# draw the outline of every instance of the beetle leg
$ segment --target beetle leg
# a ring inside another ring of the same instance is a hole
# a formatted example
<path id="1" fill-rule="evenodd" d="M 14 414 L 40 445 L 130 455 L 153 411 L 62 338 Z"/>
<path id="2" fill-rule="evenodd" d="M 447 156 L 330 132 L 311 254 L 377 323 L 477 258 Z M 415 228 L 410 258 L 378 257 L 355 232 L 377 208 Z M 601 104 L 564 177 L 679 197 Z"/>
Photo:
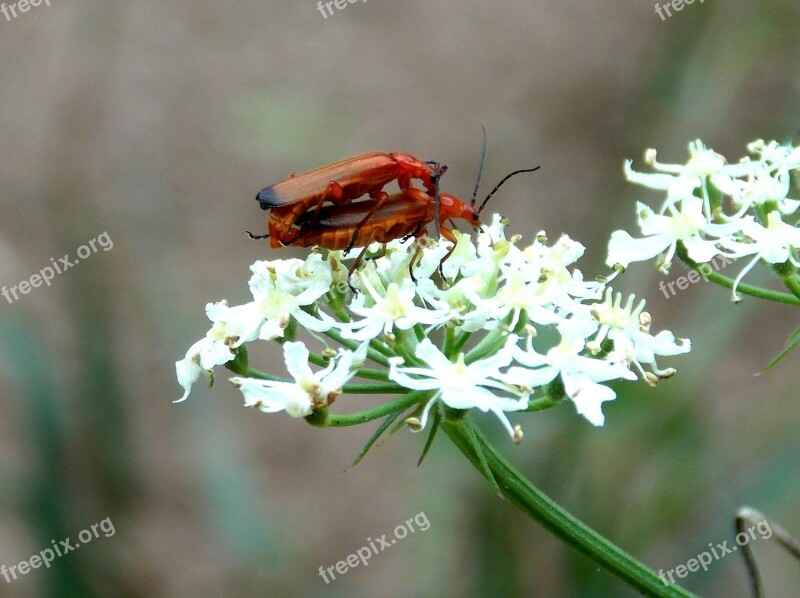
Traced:
<path id="1" fill-rule="evenodd" d="M 384 195 L 367 214 L 355 227 L 350 241 L 345 251 L 346 252 L 353 248 L 361 228 L 384 204 L 388 198 L 388 194 L 384 194 Z M 374 236 L 374 232 L 370 236 L 371 240 Z"/>
<path id="2" fill-rule="evenodd" d="M 285 240 L 281 240 L 282 246 L 291 246 L 295 245 L 297 241 L 298 241 L 311 232 L 309 229 L 301 229 L 296 231 L 298 233 L 294 237 L 287 241 Z"/>
<path id="3" fill-rule="evenodd" d="M 261 235 L 255 235 L 249 231 L 244 231 L 249 237 L 250 239 L 255 240 L 263 239 L 271 237 L 269 233 L 268 233 Z"/>
<path id="4" fill-rule="evenodd" d="M 316 220 L 320 211 L 324 205 L 325 201 L 329 200 L 336 205 L 342 203 L 344 196 L 344 190 L 340 184 L 335 181 L 331 181 L 326 188 L 324 193 L 320 196 L 313 213 L 310 219 L 309 223 L 312 227 L 316 222 Z"/>
<path id="5" fill-rule="evenodd" d="M 377 189 L 369 192 L 368 194 L 371 199 L 384 200 L 388 198 L 389 194 L 381 189 Z"/>
<path id="6" fill-rule="evenodd" d="M 442 268 L 443 263 L 452 255 L 456 247 L 457 241 L 451 230 L 442 225 L 440 231 L 443 237 L 452 243 L 451 247 L 440 261 L 438 268 L 439 273 L 442 278 L 442 280 L 446 280 Z"/>
<path id="7" fill-rule="evenodd" d="M 348 269 L 347 284 L 351 291 L 355 294 L 358 292 L 352 285 L 350 280 L 355 270 L 362 262 L 369 246 L 373 241 L 377 232 L 377 229 L 373 229 L 367 241 L 362 250 Z"/>
<path id="8" fill-rule="evenodd" d="M 415 243 L 415 250 L 409 263 L 409 272 L 411 280 L 416 284 L 418 284 L 418 281 L 413 272 L 413 268 L 419 257 L 420 259 L 422 249 L 419 243 Z"/>
<path id="9" fill-rule="evenodd" d="M 457 241 L 451 230 L 447 228 L 442 224 L 440 228 L 441 235 L 447 240 L 453 243 L 453 249 Z M 449 253 L 452 253 L 452 248 Z"/>

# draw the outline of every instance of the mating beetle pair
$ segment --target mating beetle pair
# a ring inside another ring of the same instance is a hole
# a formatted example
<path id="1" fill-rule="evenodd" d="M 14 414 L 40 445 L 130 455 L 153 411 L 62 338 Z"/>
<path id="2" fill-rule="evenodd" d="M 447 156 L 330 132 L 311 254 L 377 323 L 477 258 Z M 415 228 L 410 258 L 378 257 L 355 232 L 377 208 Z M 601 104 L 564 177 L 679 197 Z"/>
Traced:
<path id="1" fill-rule="evenodd" d="M 351 268 L 351 272 L 360 261 L 367 246 L 374 242 L 385 243 L 398 238 L 424 235 L 428 224 L 435 221 L 435 233 L 455 242 L 452 231 L 444 225 L 448 220 L 463 219 L 477 227 L 480 223 L 479 217 L 488 200 L 506 180 L 517 173 L 534 171 L 540 167 L 514 171 L 500 181 L 479 207 L 476 206 L 477 182 L 471 203 L 467 204 L 453 195 L 439 192 L 439 179 L 448 168 L 436 162 L 424 161 L 405 153 L 370 152 L 358 155 L 290 178 L 261 190 L 256 197 L 262 209 L 271 210 L 268 223 L 269 232 L 258 237 L 249 233 L 251 238 L 270 238 L 270 246 L 318 246 L 333 250 L 365 247 Z M 383 188 L 395 179 L 401 192 L 390 195 Z M 411 186 L 411 179 L 420 179 L 425 191 Z M 481 165 L 482 170 L 486 148 L 485 137 Z M 370 199 L 353 202 L 366 193 Z"/>

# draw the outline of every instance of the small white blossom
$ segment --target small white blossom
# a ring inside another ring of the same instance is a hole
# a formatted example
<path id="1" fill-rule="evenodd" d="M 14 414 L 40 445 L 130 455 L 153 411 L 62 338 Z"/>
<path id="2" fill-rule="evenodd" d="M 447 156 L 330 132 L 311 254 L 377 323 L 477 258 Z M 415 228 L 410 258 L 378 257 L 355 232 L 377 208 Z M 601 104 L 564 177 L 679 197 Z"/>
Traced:
<path id="1" fill-rule="evenodd" d="M 234 358 L 233 349 L 255 338 L 258 329 L 253 323 L 252 304 L 229 307 L 226 301 L 206 304 L 206 315 L 214 323 L 204 338 L 195 343 L 187 352 L 184 359 L 176 362 L 176 375 L 179 383 L 184 389 L 184 395 L 175 402 L 181 402 L 187 398 L 194 383 L 204 374 L 212 381 L 211 371 L 213 367 L 227 363 Z"/>
<path id="2" fill-rule="evenodd" d="M 436 390 L 436 395 L 425 405 L 419 426 L 424 429 L 431 407 L 439 399 L 452 408 L 461 409 L 477 408 L 485 412 L 491 411 L 499 418 L 511 436 L 515 437 L 514 430 L 504 412 L 524 409 L 527 405 L 528 393 L 517 386 L 499 381 L 502 376 L 500 369 L 511 363 L 511 348 L 518 338 L 511 334 L 504 348 L 493 355 L 466 365 L 464 361 L 464 355 L 460 354 L 456 362 L 451 362 L 429 339 L 425 339 L 417 346 L 416 355 L 428 367 L 403 367 L 392 361 L 390 367 L 390 379 L 411 390 Z M 501 391 L 506 396 L 499 396 L 496 391 Z"/>
<path id="3" fill-rule="evenodd" d="M 228 347 L 218 344 L 206 337 L 192 345 L 186 354 L 185 358 L 176 362 L 176 375 L 179 385 L 183 387 L 185 393 L 174 402 L 183 402 L 189 395 L 193 385 L 204 373 L 210 382 L 213 382 L 212 368 L 217 365 L 221 365 L 233 359 L 233 354 Z"/>
<path id="4" fill-rule="evenodd" d="M 284 410 L 293 417 L 304 417 L 311 414 L 314 409 L 329 405 L 341 391 L 344 384 L 353 377 L 353 353 L 348 351 L 341 352 L 336 360 L 332 360 L 324 370 L 313 372 L 308 363 L 309 351 L 302 342 L 286 342 L 284 346 L 284 357 L 287 369 L 294 379 L 294 382 L 275 381 L 240 377 L 230 378 L 231 383 L 242 391 L 246 407 L 256 407 L 264 412 L 272 413 Z"/>
<path id="5" fill-rule="evenodd" d="M 603 425 L 604 421 L 601 404 L 615 398 L 615 393 L 608 387 L 599 383 L 617 379 L 635 380 L 636 376 L 628 368 L 624 361 L 618 360 L 614 361 L 585 355 L 586 339 L 597 331 L 597 325 L 587 317 L 579 316 L 559 325 L 558 329 L 561 336 L 561 342 L 542 355 L 533 348 L 530 335 L 526 340 L 525 350 L 515 346 L 513 353 L 514 360 L 521 365 L 511 367 L 503 378 L 507 382 L 535 387 L 544 386 L 560 375 L 566 393 L 576 406 L 577 411 L 593 424 L 597 426 Z"/>
<path id="6" fill-rule="evenodd" d="M 612 266 L 619 264 L 626 268 L 632 261 L 644 261 L 664 252 L 666 253 L 660 261 L 660 269 L 667 271 L 673 258 L 678 241 L 682 241 L 691 259 L 699 263 L 706 262 L 721 254 L 714 240 L 706 240 L 706 235 L 720 237 L 733 234 L 739 230 L 740 222 L 721 224 L 709 222 L 703 212 L 703 201 L 695 197 L 688 197 L 680 203 L 680 209 L 668 205 L 669 215 L 659 215 L 643 203 L 637 204 L 639 226 L 646 237 L 637 240 L 624 231 L 614 231 L 609 242 L 607 265 Z"/>
<path id="7" fill-rule="evenodd" d="M 767 227 L 751 220 L 742 226 L 742 232 L 747 238 L 747 242 L 740 242 L 730 239 L 721 240 L 721 244 L 728 250 L 731 257 L 736 258 L 754 256 L 738 275 L 735 280 L 732 291 L 734 301 L 738 301 L 739 297 L 736 290 L 743 277 L 762 259 L 771 264 L 780 264 L 788 261 L 796 267 L 800 267 L 800 263 L 793 255 L 793 249 L 800 247 L 800 229 L 783 222 L 779 211 L 773 210 L 767 216 Z"/>
<path id="8" fill-rule="evenodd" d="M 391 332 L 394 327 L 400 330 L 406 330 L 418 323 L 425 324 L 443 323 L 449 319 L 449 308 L 444 304 L 430 308 L 421 307 L 415 304 L 416 291 L 415 284 L 410 278 L 405 280 L 401 286 L 394 282 L 390 283 L 382 293 L 375 289 L 365 277 L 363 284 L 367 292 L 359 294 L 349 306 L 352 312 L 363 318 L 352 323 L 341 325 L 342 333 L 345 337 L 361 341 Z"/>
<path id="9" fill-rule="evenodd" d="M 753 173 L 755 166 L 749 162 L 737 164 L 727 164 L 725 158 L 711 149 L 705 147 L 700 139 L 689 143 L 689 159 L 686 164 L 671 164 L 659 163 L 655 149 L 648 149 L 645 153 L 645 162 L 659 172 L 645 173 L 633 171 L 631 161 L 624 161 L 624 171 L 627 179 L 632 182 L 653 189 L 667 191 L 667 205 L 695 195 L 696 190 L 700 192 L 707 208 L 708 195 L 705 183 L 707 179 L 716 185 L 724 185 L 733 177 L 738 177 Z"/>
<path id="10" fill-rule="evenodd" d="M 321 260 L 320 254 L 311 254 L 306 262 L 298 259 L 263 261 L 257 262 L 250 267 L 253 272 L 249 284 L 256 306 L 253 323 L 258 326 L 258 339 L 271 340 L 283 337 L 283 332 L 293 316 L 302 327 L 318 332 L 323 332 L 331 328 L 335 322 L 326 314 L 320 311 L 319 319 L 307 313 L 303 308 L 312 305 L 330 289 L 332 278 L 330 263 Z"/>
<path id="11" fill-rule="evenodd" d="M 644 299 L 635 305 L 635 296 L 631 295 L 623 307 L 622 302 L 622 294 L 618 293 L 615 298 L 612 289 L 608 288 L 603 302 L 590 306 L 592 316 L 600 326 L 597 333 L 588 345 L 589 349 L 595 353 L 600 351 L 601 344 L 607 339 L 613 341 L 614 349 L 608 359 L 622 359 L 629 364 L 635 366 L 646 380 L 650 379 L 642 365 L 649 364 L 657 376 L 665 376 L 665 371 L 659 370 L 656 363 L 656 356 L 671 356 L 689 352 L 691 348 L 690 339 L 681 339 L 679 344 L 671 332 L 663 331 L 654 336 L 650 334 L 651 317 L 644 311 L 645 303 Z"/>

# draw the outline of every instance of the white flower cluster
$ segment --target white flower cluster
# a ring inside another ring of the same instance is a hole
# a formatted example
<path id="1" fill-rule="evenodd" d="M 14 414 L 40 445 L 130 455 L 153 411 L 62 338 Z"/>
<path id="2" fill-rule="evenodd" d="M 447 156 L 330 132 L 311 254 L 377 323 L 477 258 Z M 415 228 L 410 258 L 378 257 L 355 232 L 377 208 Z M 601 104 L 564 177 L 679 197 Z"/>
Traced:
<path id="1" fill-rule="evenodd" d="M 627 267 L 631 262 L 647 260 L 659 256 L 659 270 L 667 271 L 675 254 L 677 243 L 683 244 L 690 259 L 699 264 L 710 262 L 716 255 L 734 259 L 746 257 L 752 258 L 733 282 L 733 300 L 740 300 L 735 290 L 744 276 L 761 260 L 773 264 L 790 263 L 798 268 L 797 250 L 800 245 L 800 229 L 796 227 L 797 218 L 791 224 L 784 220 L 797 212 L 800 201 L 789 198 L 792 171 L 800 169 L 800 148 L 760 140 L 747 145 L 754 157 L 745 157 L 737 164 L 727 164 L 725 158 L 697 141 L 689 144 L 690 157 L 686 164 L 664 164 L 657 161 L 655 149 L 646 150 L 645 162 L 657 172 L 642 173 L 632 170 L 630 160 L 623 165 L 628 180 L 652 189 L 666 191 L 666 198 L 657 212 L 641 202 L 637 204 L 638 222 L 644 237 L 636 239 L 624 231 L 614 231 L 609 243 L 607 264 Z"/>
<path id="2" fill-rule="evenodd" d="M 600 405 L 616 396 L 605 383 L 617 379 L 644 379 L 649 385 L 674 373 L 672 369 L 658 369 L 655 356 L 685 353 L 691 348 L 688 340 L 677 341 L 670 331 L 650 335 L 650 314 L 632 297 L 625 303 L 600 281 L 585 281 L 579 270 L 570 270 L 585 248 L 565 235 L 549 246 L 543 232 L 526 248 L 517 247 L 518 238 L 505 239 L 503 221 L 496 215 L 491 226 L 484 226 L 476 240 L 456 232 L 456 246 L 426 238 L 391 242 L 373 259 L 368 259 L 349 281 L 359 292 L 354 295 L 347 294 L 347 272 L 341 252 L 311 253 L 306 260 L 290 259 L 256 262 L 249 284 L 254 301 L 234 308 L 223 302 L 206 306 L 213 327 L 176 364 L 178 380 L 188 397 L 192 384 L 214 367 L 233 360 L 238 346 L 257 339 L 281 341 L 293 321 L 319 338 L 324 334 L 348 345 L 335 353 L 328 348 L 329 366 L 316 374 L 309 366 L 309 349 L 294 340 L 284 343 L 285 365 L 294 380 L 239 376 L 231 380 L 244 394 L 246 404 L 268 412 L 284 410 L 298 418 L 330 404 L 352 377 L 357 376 L 369 352 L 379 353 L 388 367 L 388 380 L 410 391 L 431 391 L 418 422 L 424 428 L 432 405 L 438 400 L 455 409 L 478 409 L 496 414 L 514 439 L 522 438 L 505 413 L 527 409 L 537 390 L 556 382 L 584 417 L 597 426 L 605 421 Z M 440 262 L 452 248 L 450 258 Z"/>

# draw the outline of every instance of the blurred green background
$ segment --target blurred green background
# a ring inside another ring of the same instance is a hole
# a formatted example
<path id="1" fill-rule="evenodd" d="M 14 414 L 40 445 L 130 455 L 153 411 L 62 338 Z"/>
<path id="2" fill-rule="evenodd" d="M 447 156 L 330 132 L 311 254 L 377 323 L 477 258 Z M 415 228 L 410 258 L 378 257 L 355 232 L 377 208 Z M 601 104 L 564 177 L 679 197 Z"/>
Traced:
<path id="1" fill-rule="evenodd" d="M 214 389 L 196 387 L 188 401 L 179 405 L 173 364 L 209 327 L 202 308 L 210 301 L 245 302 L 252 261 L 297 255 L 245 239 L 243 229 L 262 230 L 267 220 L 252 198 L 258 189 L 288 176 L 366 150 L 405 151 L 450 165 L 443 188 L 462 197 L 472 192 L 484 121 L 491 136 L 485 185 L 513 169 L 541 164 L 541 172 L 509 182 L 491 207 L 511 217 L 511 233 L 566 233 L 589 247 L 579 266 L 588 277 L 604 272 L 605 242 L 615 227 L 634 231 L 634 201 L 659 198 L 623 182 L 622 162 L 656 146 L 663 161 L 685 161 L 687 142 L 697 137 L 735 161 L 753 138 L 793 139 L 800 131 L 800 8 L 794 0 L 696 2 L 662 21 L 648 2 L 580 2 L 372 1 L 352 4 L 324 19 L 313 1 L 223 3 L 200 0 L 180 4 L 109 0 L 41 5 L 8 20 L 0 16 L 0 285 L 14 285 L 105 231 L 115 243 L 12 304 L 0 299 L 0 564 L 12 565 L 110 516 L 116 531 L 10 583 L 0 578 L 2 596 L 630 596 L 630 591 L 500 500 L 443 436 L 420 469 L 415 464 L 425 437 L 400 431 L 353 470 L 345 471 L 375 426 L 320 431 L 282 414 L 270 416 L 246 410 L 221 369 Z M 534 483 L 580 518 L 656 569 L 672 569 L 717 543 L 733 540 L 733 513 L 744 503 L 760 509 L 800 534 L 800 417 L 796 353 L 767 375 L 755 377 L 798 323 L 797 311 L 748 299 L 733 307 L 727 290 L 699 283 L 667 300 L 651 264 L 638 264 L 615 286 L 648 298 L 655 330 L 667 328 L 694 341 L 691 355 L 661 361 L 680 372 L 654 391 L 642 384 L 621 386 L 603 428 L 593 428 L 566 403 L 545 413 L 511 417 L 524 428 L 525 442 L 514 447 L 494 419 L 482 419 L 483 427 Z M 423 510 L 431 529 L 416 533 L 326 586 L 318 566 L 329 566 Z M 749 596 L 747 581 L 738 553 L 688 577 L 686 587 L 705 596 Z M 771 541 L 755 546 L 770 596 L 797 596 L 800 568 Z M 282 364 L 279 349 L 254 355 L 254 365 Z"/>

